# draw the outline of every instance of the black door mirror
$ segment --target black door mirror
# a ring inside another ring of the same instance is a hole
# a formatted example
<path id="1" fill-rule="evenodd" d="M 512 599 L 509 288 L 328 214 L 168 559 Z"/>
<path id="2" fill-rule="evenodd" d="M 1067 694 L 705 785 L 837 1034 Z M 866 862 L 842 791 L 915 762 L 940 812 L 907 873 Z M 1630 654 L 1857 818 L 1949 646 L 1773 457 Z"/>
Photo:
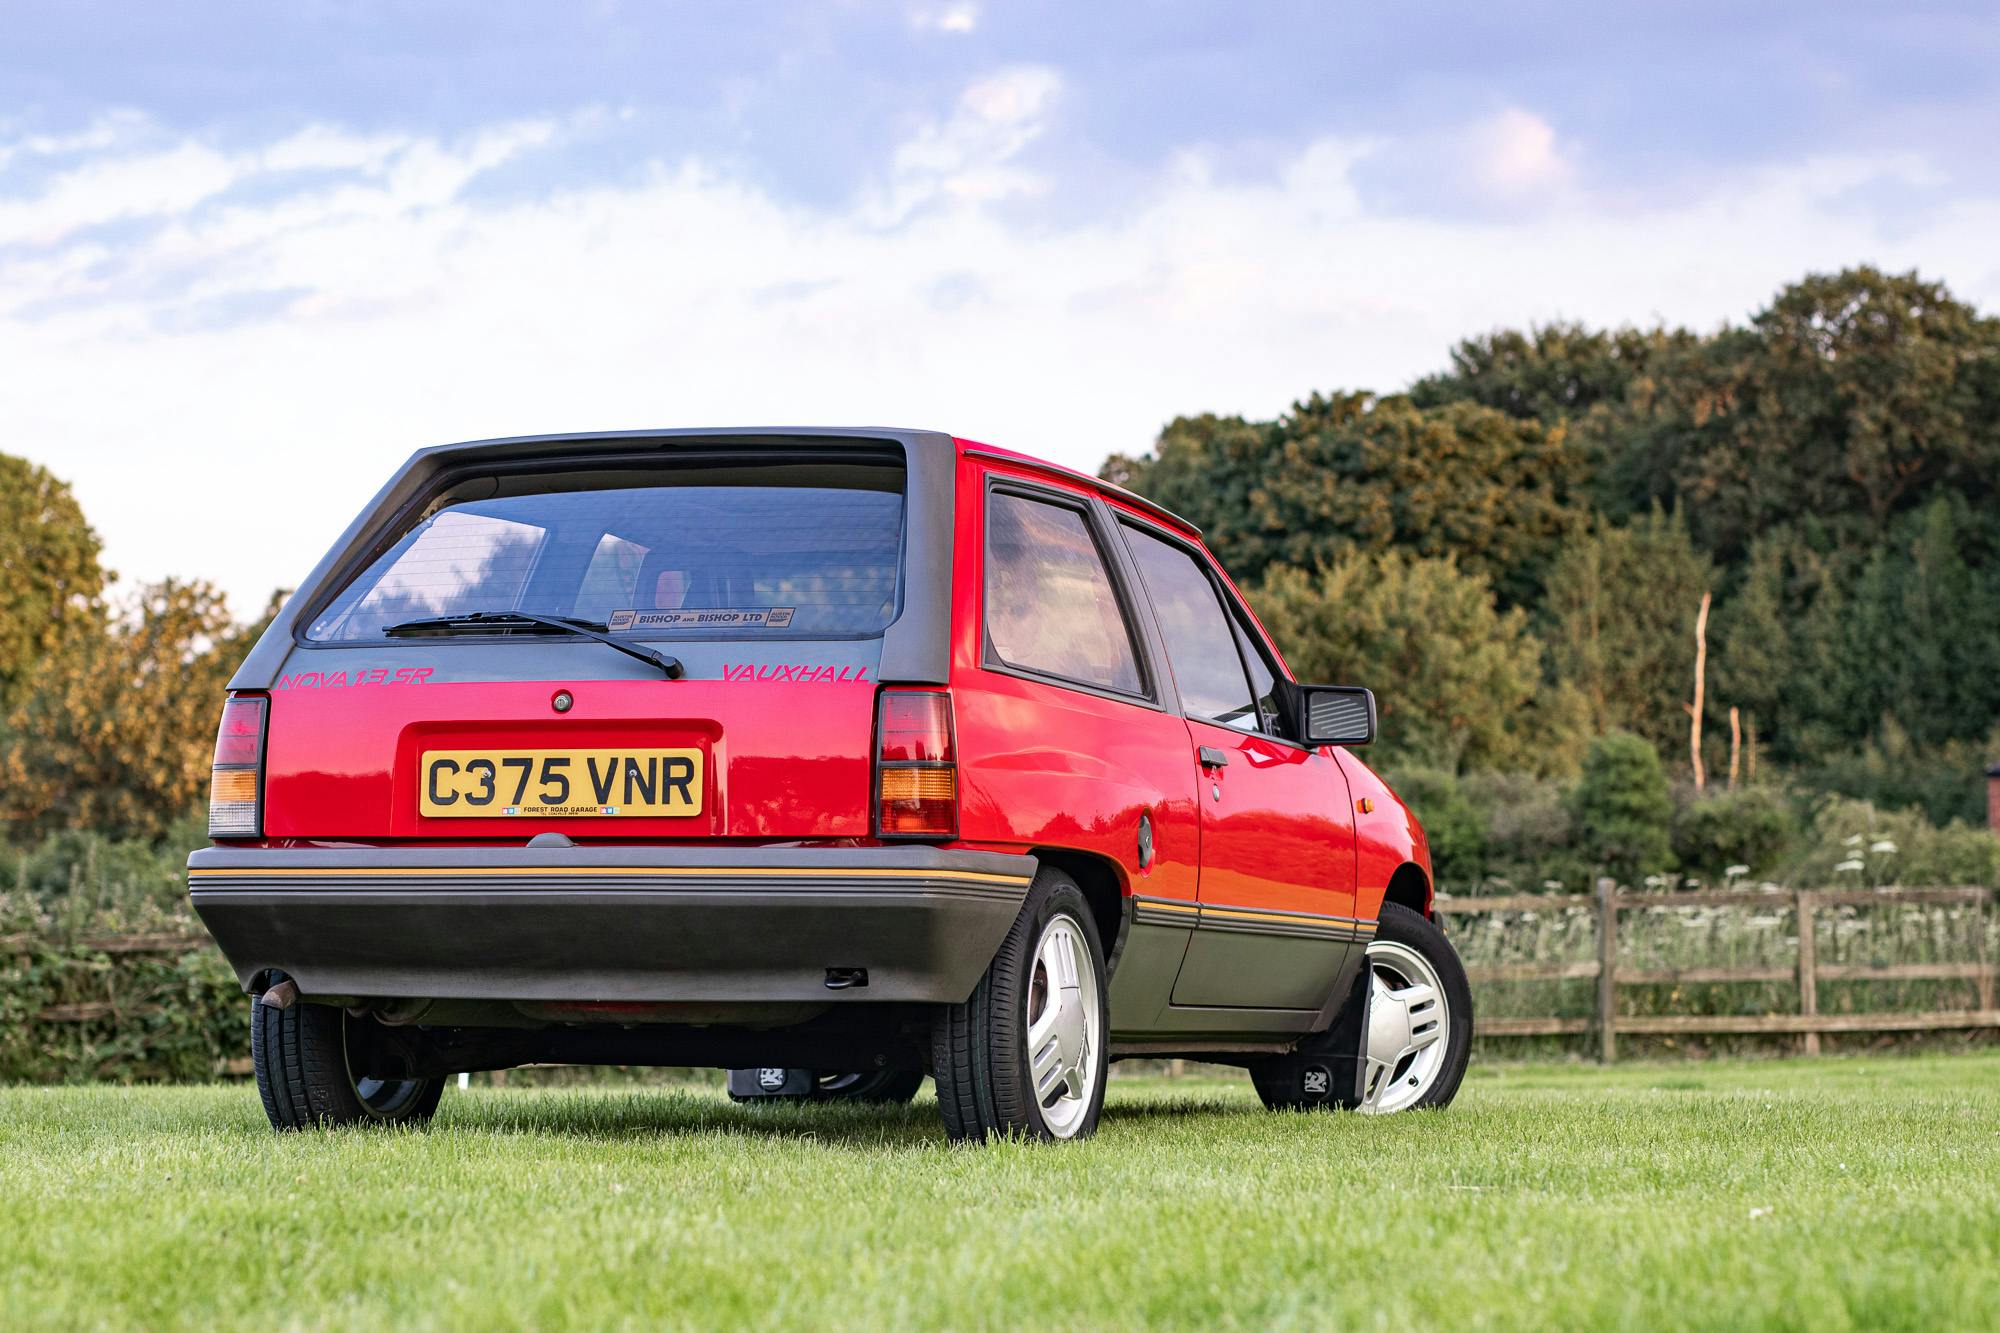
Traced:
<path id="1" fill-rule="evenodd" d="M 1295 685 L 1296 712 L 1301 742 L 1312 746 L 1329 745 L 1355 746 L 1366 745 L 1374 740 L 1377 728 L 1376 702 L 1370 689 L 1353 686 Z"/>

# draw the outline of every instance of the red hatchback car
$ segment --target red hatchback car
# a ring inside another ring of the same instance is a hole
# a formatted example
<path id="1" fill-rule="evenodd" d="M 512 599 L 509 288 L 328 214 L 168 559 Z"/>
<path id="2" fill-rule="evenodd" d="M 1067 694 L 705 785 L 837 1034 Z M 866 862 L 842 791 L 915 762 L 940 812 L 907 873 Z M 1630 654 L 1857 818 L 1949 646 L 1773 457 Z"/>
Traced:
<path id="1" fill-rule="evenodd" d="M 1268 1106 L 1394 1110 L 1449 1102 L 1467 1065 L 1473 1008 L 1463 969 L 1432 917 L 1429 856 L 1418 820 L 1349 749 L 1372 739 L 1375 703 L 1364 688 L 1300 685 L 1189 523 L 1088 475 L 938 433 L 887 430 L 727 430 L 516 438 L 427 449 L 410 459 L 305 581 L 232 679 L 215 755 L 209 848 L 189 858 L 191 899 L 253 998 L 253 1063 L 274 1126 L 427 1118 L 449 1074 L 543 1062 L 731 1067 L 735 1093 L 906 1100 L 932 1075 L 949 1136 L 1082 1137 L 1098 1122 L 1110 1059 L 1173 1056 L 1244 1065 Z"/>

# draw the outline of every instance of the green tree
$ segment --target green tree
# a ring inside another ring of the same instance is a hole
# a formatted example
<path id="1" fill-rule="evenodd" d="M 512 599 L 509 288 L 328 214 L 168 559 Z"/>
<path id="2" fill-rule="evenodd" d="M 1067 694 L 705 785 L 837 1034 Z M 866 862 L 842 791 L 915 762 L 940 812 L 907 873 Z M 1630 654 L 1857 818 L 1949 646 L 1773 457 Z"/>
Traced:
<path id="1" fill-rule="evenodd" d="M 1601 404 L 1615 404 L 1666 355 L 1697 345 L 1700 339 L 1684 330 L 1591 330 L 1575 323 L 1558 322 L 1524 331 L 1501 330 L 1461 341 L 1450 353 L 1450 370 L 1418 380 L 1409 394 L 1421 407 L 1438 407 L 1457 402 L 1477 403 L 1517 417 L 1551 424 L 1579 421 Z"/>
<path id="2" fill-rule="evenodd" d="M 1658 503 L 1684 508 L 1700 546 L 1727 563 L 1739 559 L 1760 532 L 1812 514 L 1845 550 L 1864 551 L 1883 539 L 1893 516 L 1923 504 L 1941 487 L 1983 506 L 2000 490 L 2000 324 L 1956 300 L 1939 284 L 1864 267 L 1808 278 L 1787 288 L 1744 329 L 1731 329 L 1664 357 L 1592 423 L 1590 433 L 1610 455 L 1608 507 L 1616 514 Z"/>
<path id="3" fill-rule="evenodd" d="M 1729 707 L 1736 707 L 1751 734 L 1768 746 L 1773 727 L 1788 704 L 1787 693 L 1797 668 L 1789 603 L 1787 542 L 1779 535 L 1771 533 L 1754 544 L 1737 590 L 1718 604 L 1711 622 L 1713 649 L 1710 661 L 1710 687 L 1718 718 L 1726 718 Z"/>
<path id="4" fill-rule="evenodd" d="M 35 835 L 63 828 L 85 828 L 120 837 L 158 837 L 203 798 L 224 686 L 254 634 L 233 627 L 220 594 L 205 584 L 168 582 L 144 588 L 118 616 L 102 615 L 72 626 L 29 676 L 24 699 L 8 718 L 10 735 L 0 763 L 5 789 L 0 805 L 15 831 Z"/>
<path id="5" fill-rule="evenodd" d="M 54 649 L 68 631 L 89 618 L 101 596 L 106 576 L 99 563 L 100 544 L 67 485 L 36 464 L 0 453 L 0 568 L 6 575 L 0 582 L 0 713 L 20 703 L 24 682 L 41 658 Z"/>
<path id="6" fill-rule="evenodd" d="M 1593 740 L 1569 802 L 1579 847 L 1587 857 L 1624 883 L 1633 883 L 1647 874 L 1668 869 L 1672 863 L 1670 836 L 1673 809 L 1658 752 L 1645 739 L 1627 732 L 1613 732 Z"/>
<path id="7" fill-rule="evenodd" d="M 1259 510 L 1272 450 L 1273 422 L 1249 422 L 1241 417 L 1204 416 L 1175 418 L 1162 432 L 1152 452 L 1137 458 L 1115 455 L 1100 468 L 1102 478 L 1139 493 L 1201 527 L 1206 540 L 1240 580 L 1254 577 L 1268 560 Z"/>
<path id="8" fill-rule="evenodd" d="M 1487 577 L 1507 606 L 1532 600 L 1555 553 L 1583 526 L 1586 470 L 1561 427 L 1518 419 L 1473 402 L 1457 402 L 1426 410 L 1406 398 L 1353 394 L 1313 395 L 1276 423 L 1249 423 L 1237 418 L 1184 418 L 1169 425 L 1152 454 L 1140 459 L 1112 458 L 1102 475 L 1149 497 L 1200 525 L 1211 547 L 1236 576 L 1250 581 L 1277 564 L 1311 568 L 1360 552 L 1399 550 L 1421 556 L 1452 556 L 1466 572 Z"/>
<path id="9" fill-rule="evenodd" d="M 1366 685 L 1378 692 L 1382 762 L 1392 767 L 1431 767 L 1453 772 L 1488 767 L 1554 773 L 1574 772 L 1583 733 L 1575 696 L 1542 684 L 1542 649 L 1519 610 L 1500 611 L 1484 578 L 1463 572 L 1449 559 L 1388 554 L 1353 554 L 1314 573 L 1279 566 L 1249 592 L 1252 603 L 1301 679 Z"/>
<path id="10" fill-rule="evenodd" d="M 1691 698 L 1695 655 L 1694 628 L 1701 596 L 1714 587 L 1714 571 L 1695 549 L 1679 516 L 1655 511 L 1624 527 L 1606 527 L 1567 548 L 1552 569 L 1544 607 L 1553 676 L 1577 688 L 1585 701 L 1593 732 L 1629 730 L 1662 747 L 1684 746 L 1688 727 L 1681 703 Z"/>

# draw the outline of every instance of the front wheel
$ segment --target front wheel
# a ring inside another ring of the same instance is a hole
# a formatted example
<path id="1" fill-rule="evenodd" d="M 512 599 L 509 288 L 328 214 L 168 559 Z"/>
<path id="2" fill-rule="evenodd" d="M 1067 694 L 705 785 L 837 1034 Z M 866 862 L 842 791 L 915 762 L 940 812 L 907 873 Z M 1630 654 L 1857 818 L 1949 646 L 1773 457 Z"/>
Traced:
<path id="1" fill-rule="evenodd" d="M 1447 1105 L 1453 1100 L 1468 1067 L 1473 1026 L 1473 1001 L 1462 961 L 1441 930 L 1424 916 L 1395 904 L 1383 904 L 1376 938 L 1366 949 L 1367 1022 L 1361 1035 L 1358 1086 L 1353 1086 L 1353 1049 L 1343 1063 L 1321 1042 L 1309 1040 L 1296 1051 L 1253 1066 L 1253 1080 L 1266 1106 L 1275 1109 L 1353 1108 L 1372 1115 Z"/>
<path id="2" fill-rule="evenodd" d="M 1012 1136 L 1049 1140 L 1080 1139 L 1094 1131 L 1102 1110 L 1107 1072 L 1107 1019 L 1103 953 L 1092 913 L 1073 880 L 1047 867 L 1038 874 L 1020 914 L 969 1000 L 942 1010 L 933 1032 L 933 1068 L 940 1109 L 949 1138 L 957 1142 Z"/>
<path id="3" fill-rule="evenodd" d="M 258 999 L 252 1001 L 252 1060 L 259 1092 L 270 1123 L 280 1131 L 362 1123 L 391 1124 L 424 1123 L 432 1117 L 442 1095 L 443 1079 L 394 1080 L 355 1076 L 349 1061 L 348 1029 L 353 1021 L 344 1008 L 299 1002 L 281 1010 Z"/>

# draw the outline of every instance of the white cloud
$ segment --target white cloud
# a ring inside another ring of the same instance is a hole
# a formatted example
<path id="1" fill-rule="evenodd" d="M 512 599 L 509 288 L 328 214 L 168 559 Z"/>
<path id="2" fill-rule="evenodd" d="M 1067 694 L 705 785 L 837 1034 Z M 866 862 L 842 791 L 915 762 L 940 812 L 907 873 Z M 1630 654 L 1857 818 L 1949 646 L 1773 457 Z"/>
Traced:
<path id="1" fill-rule="evenodd" d="M 1990 255 L 2000 198 L 1965 198 L 1882 230 L 1847 202 L 1855 189 L 1922 176 L 1922 161 L 1859 158 L 1808 162 L 1647 209 L 1595 204 L 1575 181 L 1533 214 L 1443 219 L 1371 210 L 1355 173 L 1401 146 L 1326 138 L 1263 179 L 1243 179 L 1192 147 L 1110 211 L 1076 222 L 1022 221 L 1022 192 L 1056 187 L 1023 163 L 1060 122 L 1062 84 L 1047 70 L 1011 69 L 973 85 L 946 118 L 911 135 L 849 207 L 805 209 L 701 159 L 663 161 L 634 178 L 495 198 L 468 188 L 482 173 L 563 136 L 563 123 L 508 124 L 458 142 L 316 127 L 240 153 L 133 131 L 24 198 L 0 199 L 0 447 L 35 457 L 75 483 L 121 574 L 215 577 L 248 613 L 274 584 L 297 579 L 410 449 L 445 440 L 530 431 L 703 424 L 899 424 L 939 426 L 1092 468 L 1109 451 L 1142 449 L 1172 414 L 1206 410 L 1272 415 L 1314 387 L 1394 387 L 1440 364 L 1454 339 L 1498 325 L 1565 317 L 1603 323 L 1665 319 L 1704 327 L 1746 313 L 1800 273 L 1862 261 L 1920 268 L 1989 308 L 2000 306 L 2000 268 Z M 1541 171 L 1531 132 L 1517 169 Z"/>
<path id="2" fill-rule="evenodd" d="M 978 25 L 980 14 L 978 5 L 967 2 L 915 8 L 909 12 L 910 25 L 917 29 L 960 35 L 971 33 Z"/>
<path id="3" fill-rule="evenodd" d="M 1572 166 L 1558 145 L 1553 127 L 1541 117 L 1517 107 L 1510 107 L 1475 128 L 1472 145 L 1475 169 L 1482 183 L 1497 194 L 1510 195 L 1564 185 L 1572 179 Z"/>
<path id="4" fill-rule="evenodd" d="M 882 223 L 902 220 L 919 207 L 938 202 L 972 204 L 994 201 L 1012 195 L 1042 193 L 1047 183 L 1012 161 L 1045 130 L 1061 91 L 1061 77 L 1046 67 L 1024 66 L 1005 69 L 971 83 L 961 96 L 952 115 L 942 123 L 927 126 L 894 151 L 887 188 L 880 191 L 870 207 Z"/>

